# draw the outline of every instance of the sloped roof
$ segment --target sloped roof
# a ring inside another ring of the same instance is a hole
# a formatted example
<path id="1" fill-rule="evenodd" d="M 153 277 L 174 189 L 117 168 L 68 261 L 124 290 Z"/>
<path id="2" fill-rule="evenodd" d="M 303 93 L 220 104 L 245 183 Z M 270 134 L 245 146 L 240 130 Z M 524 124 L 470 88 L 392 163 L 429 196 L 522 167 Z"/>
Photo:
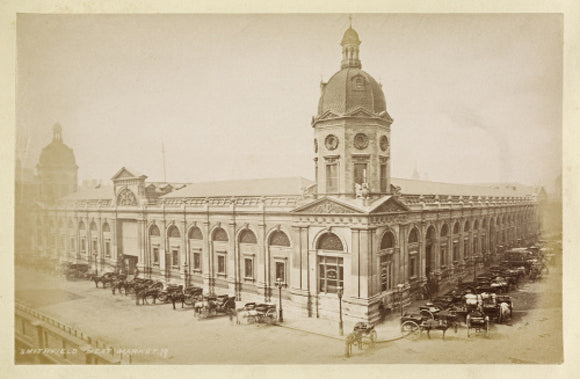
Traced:
<path id="1" fill-rule="evenodd" d="M 78 191 L 69 194 L 61 198 L 63 200 L 97 200 L 114 199 L 114 190 L 113 186 L 100 186 L 98 187 L 93 187 L 89 188 L 85 187 L 79 187 Z"/>
<path id="2" fill-rule="evenodd" d="M 435 182 L 429 181 L 398 178 L 391 178 L 392 184 L 401 188 L 401 194 L 444 195 L 469 196 L 489 196 L 512 197 L 517 197 L 537 194 L 538 192 L 535 187 L 511 183 L 497 184 L 499 183 L 481 184 L 462 184 Z"/>
<path id="3" fill-rule="evenodd" d="M 211 197 L 222 196 L 265 196 L 288 195 L 302 195 L 303 189 L 315 183 L 303 177 L 286 177 L 284 178 L 276 178 L 254 179 L 193 183 L 187 185 L 183 188 L 172 192 L 161 197 L 163 198 Z"/>

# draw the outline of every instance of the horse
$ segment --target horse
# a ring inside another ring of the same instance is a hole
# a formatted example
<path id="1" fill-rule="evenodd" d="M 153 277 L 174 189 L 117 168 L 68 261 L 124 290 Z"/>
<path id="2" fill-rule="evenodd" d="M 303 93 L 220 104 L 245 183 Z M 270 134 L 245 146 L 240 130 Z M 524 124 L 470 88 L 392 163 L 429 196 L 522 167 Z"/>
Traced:
<path id="1" fill-rule="evenodd" d="M 506 302 L 501 302 L 499 306 L 499 322 L 502 323 L 506 320 L 511 318 L 511 310 L 509 304 Z"/>

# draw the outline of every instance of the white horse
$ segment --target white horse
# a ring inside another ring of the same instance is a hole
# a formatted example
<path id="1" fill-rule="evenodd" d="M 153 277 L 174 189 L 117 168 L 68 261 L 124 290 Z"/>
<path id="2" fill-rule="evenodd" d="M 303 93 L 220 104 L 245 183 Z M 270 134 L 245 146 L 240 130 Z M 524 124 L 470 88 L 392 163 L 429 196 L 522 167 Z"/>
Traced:
<path id="1" fill-rule="evenodd" d="M 509 304 L 505 302 L 501 302 L 499 306 L 499 320 L 502 324 L 505 320 L 511 319 L 511 310 Z"/>

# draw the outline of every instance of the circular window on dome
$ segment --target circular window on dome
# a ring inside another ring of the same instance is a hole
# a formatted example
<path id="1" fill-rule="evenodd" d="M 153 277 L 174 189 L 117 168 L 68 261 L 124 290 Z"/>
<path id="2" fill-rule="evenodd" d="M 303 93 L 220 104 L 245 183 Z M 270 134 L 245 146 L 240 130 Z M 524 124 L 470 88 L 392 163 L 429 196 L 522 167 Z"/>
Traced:
<path id="1" fill-rule="evenodd" d="M 339 141 L 337 137 L 331 134 L 332 135 L 328 135 L 325 140 L 325 145 L 328 150 L 334 150 L 338 147 Z"/>
<path id="2" fill-rule="evenodd" d="M 380 147 L 382 151 L 386 151 L 387 150 L 389 146 L 389 142 L 387 137 L 386 136 L 382 136 L 380 139 Z"/>
<path id="3" fill-rule="evenodd" d="M 369 139 L 367 135 L 363 133 L 359 133 L 355 135 L 354 140 L 354 145 L 357 149 L 361 150 L 366 148 L 367 147 L 369 143 Z"/>

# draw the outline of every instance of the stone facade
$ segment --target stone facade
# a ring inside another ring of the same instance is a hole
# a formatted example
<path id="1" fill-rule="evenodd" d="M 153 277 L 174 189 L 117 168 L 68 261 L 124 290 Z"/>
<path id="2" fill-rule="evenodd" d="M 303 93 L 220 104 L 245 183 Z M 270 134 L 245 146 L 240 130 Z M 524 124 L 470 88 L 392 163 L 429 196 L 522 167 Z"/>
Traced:
<path id="1" fill-rule="evenodd" d="M 313 118 L 316 183 L 301 178 L 276 186 L 277 179 L 255 181 L 257 188 L 242 195 L 232 190 L 242 185 L 217 183 L 213 186 L 157 184 L 147 182 L 147 177 L 123 168 L 112 177 L 113 186 L 86 197 L 79 193 L 44 205 L 35 214 L 34 248 L 39 254 L 57 257 L 62 261 L 86 262 L 99 272 L 122 269 L 166 282 L 202 287 L 206 293 L 233 294 L 241 301 L 275 301 L 277 297 L 276 281 L 285 283 L 282 293 L 286 305 L 311 317 L 338 318 L 338 291 L 342 291 L 344 318 L 374 322 L 386 311 L 406 302 L 428 281 L 443 286 L 470 276 L 484 264 L 494 260 L 501 248 L 534 239 L 539 229 L 537 199 L 528 191 L 504 191 L 492 188 L 473 187 L 473 194 L 458 194 L 451 185 L 448 192 L 431 192 L 430 182 L 419 183 L 422 192 L 402 190 L 390 175 L 390 129 L 393 121 L 387 112 L 381 86 L 362 70 L 358 54 L 360 42 L 355 31 L 350 27 L 344 35 L 341 71 L 323 85 L 318 115 Z"/>

